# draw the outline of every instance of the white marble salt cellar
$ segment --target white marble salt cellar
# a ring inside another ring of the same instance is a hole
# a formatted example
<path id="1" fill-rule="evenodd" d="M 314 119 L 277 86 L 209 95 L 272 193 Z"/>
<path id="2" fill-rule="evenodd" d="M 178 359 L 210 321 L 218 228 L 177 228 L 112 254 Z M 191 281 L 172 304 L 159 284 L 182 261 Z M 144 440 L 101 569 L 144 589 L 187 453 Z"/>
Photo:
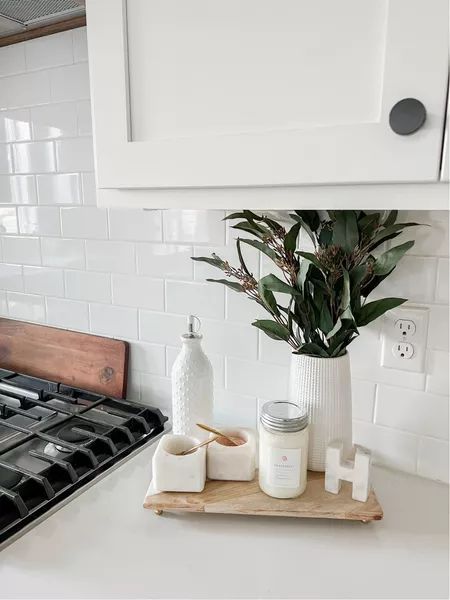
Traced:
<path id="1" fill-rule="evenodd" d="M 208 479 L 216 480 L 239 481 L 250 481 L 254 479 L 256 466 L 256 435 L 254 430 L 247 428 L 221 428 L 221 431 L 231 438 L 236 438 L 244 440 L 243 444 L 236 446 L 227 443 L 226 438 L 221 438 L 209 444 L 206 451 L 207 463 L 207 475 Z M 216 437 L 213 433 L 210 437 Z"/>
<path id="2" fill-rule="evenodd" d="M 204 446 L 187 455 L 179 455 L 179 453 L 189 449 L 199 443 L 198 439 L 190 436 L 166 434 L 161 439 L 153 456 L 152 462 L 153 476 L 152 482 L 155 489 L 161 492 L 200 492 L 204 489 L 206 477 L 206 450 Z"/>

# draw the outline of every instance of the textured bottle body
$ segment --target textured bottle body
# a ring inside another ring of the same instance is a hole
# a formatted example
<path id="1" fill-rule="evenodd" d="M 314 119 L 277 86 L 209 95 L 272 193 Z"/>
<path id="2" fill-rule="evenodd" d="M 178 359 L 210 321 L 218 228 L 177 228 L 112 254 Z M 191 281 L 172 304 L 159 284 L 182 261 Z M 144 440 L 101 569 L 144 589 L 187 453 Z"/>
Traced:
<path id="1" fill-rule="evenodd" d="M 196 426 L 197 422 L 212 424 L 213 414 L 213 371 L 210 361 L 202 349 L 200 338 L 183 338 L 183 346 L 172 368 L 172 385 L 173 433 L 190 436 L 202 440 L 208 438 L 209 434 Z"/>
<path id="2" fill-rule="evenodd" d="M 308 469 L 315 471 L 325 471 L 326 448 L 330 442 L 336 440 L 342 440 L 344 444 L 344 455 L 350 451 L 352 442 L 352 400 L 351 391 L 350 360 L 348 354 L 337 358 L 320 358 L 293 354 L 291 364 L 289 394 L 289 399 L 299 405 L 309 416 L 310 423 L 309 434 Z"/>

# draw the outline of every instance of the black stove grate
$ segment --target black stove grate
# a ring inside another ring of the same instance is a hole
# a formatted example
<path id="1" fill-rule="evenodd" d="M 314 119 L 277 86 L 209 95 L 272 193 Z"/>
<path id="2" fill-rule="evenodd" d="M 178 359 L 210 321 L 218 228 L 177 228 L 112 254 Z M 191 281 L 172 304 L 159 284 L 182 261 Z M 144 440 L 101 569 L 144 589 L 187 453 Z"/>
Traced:
<path id="1" fill-rule="evenodd" d="M 37 379 L 0 369 L 0 544 L 15 534 L 63 500 L 110 468 L 136 449 L 164 431 L 164 424 L 169 419 L 158 409 L 134 402 L 106 397 L 56 383 Z"/>

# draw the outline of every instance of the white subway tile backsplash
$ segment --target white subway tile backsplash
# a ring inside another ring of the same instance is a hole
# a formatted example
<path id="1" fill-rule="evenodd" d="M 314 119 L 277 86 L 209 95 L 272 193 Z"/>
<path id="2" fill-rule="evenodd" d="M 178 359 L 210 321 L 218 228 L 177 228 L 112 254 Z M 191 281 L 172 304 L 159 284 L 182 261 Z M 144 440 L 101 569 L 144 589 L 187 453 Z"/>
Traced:
<path id="1" fill-rule="evenodd" d="M 7 106 L 4 108 L 12 108 L 44 104 L 50 102 L 50 71 L 39 71 L 18 75 L 2 80 L 2 86 L 5 86 L 7 99 Z"/>
<path id="2" fill-rule="evenodd" d="M 59 236 L 61 233 L 60 216 L 58 208 L 38 206 L 23 206 L 18 208 L 18 216 L 20 233 L 25 234 L 47 236 Z"/>
<path id="3" fill-rule="evenodd" d="M 441 306 L 437 305 L 430 306 L 428 333 L 428 347 L 432 349 L 439 350 L 449 351 L 449 307 L 444 305 Z"/>
<path id="4" fill-rule="evenodd" d="M 168 378 L 146 373 L 140 373 L 141 389 L 140 398 L 143 403 L 152 406 L 156 406 L 161 408 L 167 413 L 171 414 L 171 382 Z"/>
<path id="5" fill-rule="evenodd" d="M 157 278 L 178 279 L 192 279 L 193 266 L 190 257 L 192 254 L 192 247 L 186 246 L 167 244 L 157 244 L 139 243 L 137 246 L 137 266 L 139 274 L 146 275 Z"/>
<path id="6" fill-rule="evenodd" d="M 133 273 L 135 270 L 135 249 L 133 244 L 125 242 L 102 241 L 86 240 L 86 265 L 88 270 L 118 273 Z"/>
<path id="7" fill-rule="evenodd" d="M 382 282 L 377 289 L 377 297 L 386 296 L 396 296 L 408 299 L 415 302 L 432 302 L 434 297 L 434 293 L 436 277 L 436 263 L 435 258 L 410 256 L 405 256 L 399 263 L 391 277 Z M 413 272 L 414 276 L 410 276 Z"/>
<path id="8" fill-rule="evenodd" d="M 67 328 L 86 332 L 89 328 L 89 317 L 88 304 L 84 302 L 58 298 L 46 297 L 47 323 L 56 327 Z"/>
<path id="9" fill-rule="evenodd" d="M 89 99 L 89 79 L 88 64 L 84 62 L 50 70 L 51 99 L 55 102 Z"/>
<path id="10" fill-rule="evenodd" d="M 264 363 L 246 360 L 240 360 L 228 357 L 226 360 L 226 388 L 235 393 L 243 395 L 264 397 L 268 400 L 286 400 L 288 379 L 288 367 L 273 365 L 268 369 Z"/>
<path id="11" fill-rule="evenodd" d="M 27 70 L 30 71 L 59 66 L 73 63 L 72 39 L 63 32 L 49 36 L 37 38 L 24 42 L 26 61 Z"/>
<path id="12" fill-rule="evenodd" d="M 91 106 L 89 100 L 85 100 L 77 102 L 78 126 L 78 134 L 83 136 L 88 135 L 92 135 L 92 125 Z"/>
<path id="13" fill-rule="evenodd" d="M 23 291 L 24 287 L 22 272 L 22 266 L 0 263 L 0 289 L 8 291 Z"/>
<path id="14" fill-rule="evenodd" d="M 168 312 L 183 314 L 195 314 L 201 317 L 213 318 L 220 319 L 224 319 L 224 291 L 223 286 L 190 282 L 166 281 L 166 308 Z"/>
<path id="15" fill-rule="evenodd" d="M 64 296 L 64 289 L 63 272 L 58 269 L 44 267 L 24 266 L 23 271 L 24 286 L 25 292 L 35 294 L 46 296 Z"/>
<path id="16" fill-rule="evenodd" d="M 62 103 L 60 104 L 52 104 L 31 108 L 31 119 L 33 126 L 33 138 L 37 140 L 75 136 L 77 135 L 77 108 L 75 103 Z"/>
<path id="17" fill-rule="evenodd" d="M 369 422 L 372 422 L 373 418 L 376 386 L 374 382 L 360 380 L 356 379 L 352 379 L 352 409 L 353 419 Z"/>
<path id="18" fill-rule="evenodd" d="M 18 110 L 0 112 L 0 142 L 5 142 L 26 141 L 31 139 L 31 124 L 30 109 L 20 109 Z"/>
<path id="19" fill-rule="evenodd" d="M 106 305 L 90 304 L 90 327 L 92 332 L 113 337 L 137 339 L 138 335 L 138 322 L 137 309 Z"/>
<path id="20" fill-rule="evenodd" d="M 50 238 L 42 237 L 41 241 L 42 265 L 71 269 L 83 269 L 85 265 L 84 241 L 72 239 Z"/>
<path id="21" fill-rule="evenodd" d="M 378 390 L 374 423 L 388 427 L 406 431 L 420 435 L 430 436 L 448 440 L 448 397 L 440 396 L 418 391 L 406 390 L 398 387 L 379 385 Z"/>
<path id="22" fill-rule="evenodd" d="M 109 218 L 110 238 L 120 240 L 145 241 L 160 241 L 162 236 L 161 218 L 161 214 L 160 210 L 152 211 L 121 209 L 109 209 Z"/>
<path id="23" fill-rule="evenodd" d="M 92 171 L 94 167 L 92 140 L 88 138 L 81 137 L 81 138 L 62 139 L 55 142 L 56 150 L 57 170 L 61 172 L 86 171 Z"/>
<path id="24" fill-rule="evenodd" d="M 248 359 L 252 360 L 257 358 L 257 333 L 256 329 L 247 325 L 221 320 L 202 319 L 201 320 L 201 332 L 204 336 L 203 344 L 206 351 L 227 356 Z M 182 330 L 185 331 L 185 325 Z"/>
<path id="25" fill-rule="evenodd" d="M 0 195 L 1 203 L 26 204 L 33 204 L 37 203 L 35 180 L 34 176 L 30 175 L 21 175 L 17 176 L 0 176 Z"/>
<path id="26" fill-rule="evenodd" d="M 417 472 L 421 476 L 441 481 L 445 483 L 449 483 L 449 446 L 448 442 L 424 437 L 419 440 Z"/>
<path id="27" fill-rule="evenodd" d="M 18 233 L 18 228 L 17 215 L 15 207 L 4 207 L 0 206 L 0 234 L 13 234 Z"/>
<path id="28" fill-rule="evenodd" d="M 353 426 L 353 442 L 371 449 L 374 463 L 386 466 L 390 468 L 397 469 L 413 473 L 416 471 L 416 467 L 418 447 L 418 440 L 417 436 L 404 432 L 361 421 L 354 421 Z"/>
<path id="29" fill-rule="evenodd" d="M 181 344 L 180 337 L 186 330 L 186 316 L 190 311 L 201 316 L 204 347 L 213 365 L 215 384 L 215 421 L 220 425 L 256 425 L 259 404 L 271 399 L 286 399 L 290 347 L 270 339 L 250 325 L 256 318 L 267 318 L 267 313 L 247 298 L 216 284 L 205 284 L 206 278 L 222 278 L 221 271 L 189 259 L 193 256 L 209 256 L 213 251 L 233 265 L 238 265 L 235 242 L 238 232 L 222 221 L 225 211 L 183 210 L 154 211 L 97 209 L 92 147 L 86 35 L 85 27 L 0 49 L 0 261 L 0 311 L 2 315 L 129 340 L 131 344 L 128 396 L 171 411 L 170 371 Z M 425 373 L 417 373 L 381 367 L 380 322 L 362 329 L 360 337 L 350 346 L 355 441 L 373 450 L 376 462 L 445 481 L 448 471 L 448 443 L 436 436 L 447 436 L 449 355 L 448 314 L 448 211 L 402 211 L 398 221 L 417 221 L 430 226 L 410 229 L 389 244 L 395 245 L 414 238 L 415 246 L 369 300 L 385 295 L 405 297 L 430 309 Z M 279 269 L 251 247 L 242 246 L 246 264 L 256 277 Z M 301 233 L 299 246 L 312 251 L 311 242 Z M 277 211 L 273 218 L 286 220 L 288 211 Z M 26 73 L 25 47 L 29 61 Z"/>
<path id="30" fill-rule="evenodd" d="M 257 425 L 256 421 L 257 407 L 257 402 L 256 397 L 247 396 L 233 393 L 219 388 L 214 390 L 214 424 L 218 426 L 227 427 L 244 427 L 255 428 Z"/>
<path id="31" fill-rule="evenodd" d="M 14 168 L 14 173 L 45 173 L 55 171 L 56 166 L 55 159 L 54 147 L 52 142 L 25 142 L 12 145 L 12 152 Z"/>
<path id="32" fill-rule="evenodd" d="M 96 191 L 95 174 L 91 172 L 81 173 L 83 205 L 89 205 L 96 206 L 97 201 L 96 196 L 97 196 Z"/>
<path id="33" fill-rule="evenodd" d="M 73 41 L 74 61 L 77 62 L 87 61 L 88 59 L 87 40 L 86 29 L 87 28 L 83 27 L 72 30 Z"/>
<path id="34" fill-rule="evenodd" d="M 95 302 L 102 302 L 107 303 L 111 302 L 111 296 L 110 275 L 105 273 L 101 273 L 73 270 L 75 271 L 65 271 L 65 293 L 67 298 L 78 300 L 83 300 Z"/>
<path id="35" fill-rule="evenodd" d="M 8 174 L 13 172 L 12 146 L 5 144 L 0 144 L 0 174 Z"/>
<path id="36" fill-rule="evenodd" d="M 112 291 L 114 304 L 160 311 L 164 311 L 164 281 L 153 279 L 146 277 L 131 275 L 126 275 L 112 274 Z"/>
<path id="37" fill-rule="evenodd" d="M 3 253 L 3 259 L 5 262 L 29 265 L 41 265 L 41 260 L 39 238 L 35 237 L 3 237 L 2 243 Z"/>
<path id="38" fill-rule="evenodd" d="M 441 394 L 447 397 L 448 401 L 449 389 L 449 353 L 443 351 L 436 350 L 428 352 L 427 371 L 426 391 L 430 393 Z"/>
<path id="39" fill-rule="evenodd" d="M 152 312 L 145 310 L 139 310 L 139 338 L 144 341 L 148 341 L 154 343 L 168 345 L 180 345 L 180 337 L 186 330 L 186 318 L 179 315 L 170 315 L 163 313 Z"/>
<path id="40" fill-rule="evenodd" d="M 164 241 L 169 242 L 194 243 L 197 244 L 203 243 L 211 245 L 223 245 L 225 242 L 225 225 L 221 220 L 225 215 L 224 211 L 208 210 L 167 210 L 163 212 L 163 225 Z"/>
<path id="41" fill-rule="evenodd" d="M 107 214 L 106 210 L 92 207 L 76 208 L 78 207 L 63 207 L 61 211 L 62 232 L 64 236 L 69 237 L 81 238 L 106 239 L 108 235 L 107 220 Z"/>
<path id="42" fill-rule="evenodd" d="M 143 342 L 138 342 L 134 341 L 130 347 L 130 363 L 133 369 L 143 372 L 164 376 L 166 371 L 166 354 L 164 345 L 151 344 Z"/>
<path id="43" fill-rule="evenodd" d="M 3 47 L 0 53 L 0 77 L 4 77 L 10 75 L 24 72 L 26 69 L 25 54 L 24 44 L 14 44 Z"/>
<path id="44" fill-rule="evenodd" d="M 449 259 L 440 259 L 438 262 L 437 276 L 436 293 L 435 298 L 436 302 L 444 303 L 449 304 L 449 277 L 450 263 Z"/>
<path id="45" fill-rule="evenodd" d="M 45 304 L 43 296 L 12 292 L 7 292 L 8 313 L 11 318 L 43 323 L 45 321 Z"/>
<path id="46" fill-rule="evenodd" d="M 38 195 L 38 200 L 40 205 L 53 205 L 66 204 L 77 205 L 81 204 L 81 188 L 80 175 L 77 173 L 63 174 L 40 175 L 36 176 Z"/>

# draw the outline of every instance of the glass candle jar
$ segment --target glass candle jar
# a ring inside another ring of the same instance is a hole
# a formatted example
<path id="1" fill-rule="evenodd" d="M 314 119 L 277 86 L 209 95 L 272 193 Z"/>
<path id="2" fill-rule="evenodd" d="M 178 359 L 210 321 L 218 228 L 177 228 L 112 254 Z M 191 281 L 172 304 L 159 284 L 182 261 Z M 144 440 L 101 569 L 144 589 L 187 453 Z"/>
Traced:
<path id="1" fill-rule="evenodd" d="M 306 488 L 307 476 L 308 442 L 308 416 L 294 403 L 282 401 L 273 401 L 264 404 L 261 411 L 259 430 L 259 485 L 262 491 L 268 495 L 277 498 L 293 498 L 302 494 Z"/>

